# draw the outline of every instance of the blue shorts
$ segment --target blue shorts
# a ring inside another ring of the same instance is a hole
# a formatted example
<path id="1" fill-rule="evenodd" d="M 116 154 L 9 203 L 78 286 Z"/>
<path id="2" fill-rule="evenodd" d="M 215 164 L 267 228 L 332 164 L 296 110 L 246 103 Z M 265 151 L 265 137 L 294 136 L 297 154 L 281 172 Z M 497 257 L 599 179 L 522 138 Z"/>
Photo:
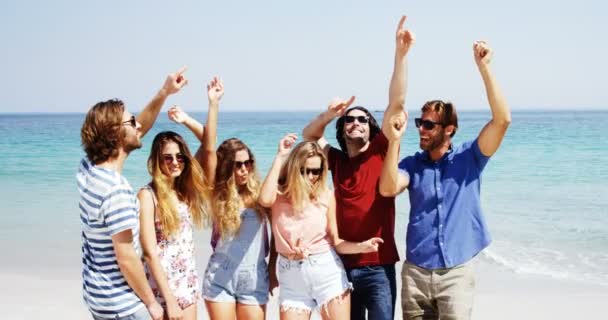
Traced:
<path id="1" fill-rule="evenodd" d="M 214 302 L 228 302 L 252 305 L 263 305 L 268 302 L 269 288 L 269 282 L 268 269 L 266 263 L 236 265 L 230 258 L 222 254 L 213 254 L 210 259 L 208 266 L 205 272 L 203 283 L 203 299 Z"/>

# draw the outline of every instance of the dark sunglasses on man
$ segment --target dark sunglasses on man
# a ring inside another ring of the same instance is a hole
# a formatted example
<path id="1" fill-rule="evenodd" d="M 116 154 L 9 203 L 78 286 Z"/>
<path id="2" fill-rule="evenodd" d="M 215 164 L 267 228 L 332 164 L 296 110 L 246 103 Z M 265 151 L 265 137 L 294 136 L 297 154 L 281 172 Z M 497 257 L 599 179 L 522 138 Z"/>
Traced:
<path id="1" fill-rule="evenodd" d="M 137 124 L 136 119 L 134 115 L 132 115 L 130 119 L 121 123 L 124 125 L 130 125 L 135 128 L 136 128 Z"/>
<path id="2" fill-rule="evenodd" d="M 356 120 L 361 124 L 367 124 L 369 121 L 369 117 L 363 116 L 344 116 L 344 119 L 345 123 L 352 123 Z"/>
<path id="3" fill-rule="evenodd" d="M 418 128 L 422 127 L 421 126 L 426 130 L 432 130 L 434 129 L 436 125 L 441 125 L 443 128 L 444 126 L 442 123 L 436 122 L 429 120 L 424 120 L 420 118 L 415 118 L 415 126 Z"/>

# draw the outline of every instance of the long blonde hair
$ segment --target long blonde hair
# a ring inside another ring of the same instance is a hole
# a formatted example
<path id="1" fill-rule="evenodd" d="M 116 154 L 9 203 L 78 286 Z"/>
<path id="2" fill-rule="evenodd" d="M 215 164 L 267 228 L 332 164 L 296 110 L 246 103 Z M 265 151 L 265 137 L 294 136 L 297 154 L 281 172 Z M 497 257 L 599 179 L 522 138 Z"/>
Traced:
<path id="1" fill-rule="evenodd" d="M 260 183 L 255 164 L 255 158 L 250 149 L 240 140 L 236 138 L 231 138 L 223 142 L 217 149 L 217 167 L 215 175 L 215 184 L 213 190 L 213 222 L 222 237 L 233 235 L 239 230 L 241 222 L 240 213 L 242 206 L 254 208 L 260 219 L 264 219 L 264 211 L 258 204 L 258 199 L 260 187 Z M 242 150 L 248 151 L 249 159 L 254 160 L 248 175 L 248 179 L 245 185 L 239 189 L 235 182 L 234 169 L 235 154 Z"/>
<path id="2" fill-rule="evenodd" d="M 301 210 L 307 202 L 315 202 L 319 200 L 322 194 L 328 190 L 327 183 L 328 167 L 326 158 L 321 148 L 316 142 L 308 141 L 304 141 L 295 146 L 289 155 L 287 160 L 282 167 L 279 177 L 279 187 L 284 196 L 289 198 L 296 212 Z M 307 179 L 306 175 L 301 172 L 305 169 L 306 160 L 313 157 L 319 157 L 321 160 L 321 166 L 322 172 L 315 184 L 311 185 Z"/>
<path id="3" fill-rule="evenodd" d="M 209 212 L 210 196 L 211 191 L 199 164 L 193 157 L 184 139 L 178 134 L 172 131 L 165 131 L 156 135 L 152 144 L 151 152 L 147 162 L 148 170 L 152 178 L 151 186 L 155 193 L 157 199 L 158 217 L 161 223 L 163 235 L 167 237 L 175 234 L 179 229 L 180 219 L 176 205 L 170 197 L 174 190 L 179 200 L 185 202 L 188 206 L 193 221 L 196 227 L 200 228 L 207 225 L 210 218 Z M 175 142 L 179 147 L 180 153 L 185 156 L 184 168 L 179 177 L 175 178 L 174 183 L 171 185 L 171 179 L 164 174 L 161 166 L 165 166 L 162 156 L 162 151 L 165 145 L 170 142 Z"/>

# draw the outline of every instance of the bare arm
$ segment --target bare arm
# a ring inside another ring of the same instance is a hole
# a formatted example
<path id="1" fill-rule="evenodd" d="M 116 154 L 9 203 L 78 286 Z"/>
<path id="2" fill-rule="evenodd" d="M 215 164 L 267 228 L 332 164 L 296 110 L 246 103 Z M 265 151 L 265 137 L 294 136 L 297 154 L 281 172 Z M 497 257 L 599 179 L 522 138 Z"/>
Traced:
<path id="1" fill-rule="evenodd" d="M 263 207 L 271 207 L 276 200 L 278 189 L 278 181 L 280 174 L 280 172 L 284 162 L 288 156 L 291 149 L 295 143 L 297 136 L 293 134 L 288 134 L 280 140 L 277 154 L 267 175 L 262 185 L 258 201 Z"/>
<path id="2" fill-rule="evenodd" d="M 163 313 L 162 307 L 157 302 L 149 285 L 145 275 L 142 263 L 133 246 L 133 236 L 131 230 L 127 229 L 112 236 L 112 241 L 118 265 L 121 272 L 128 284 L 147 307 L 153 319 L 162 319 Z"/>
<path id="3" fill-rule="evenodd" d="M 407 122 L 408 116 L 407 112 L 401 111 L 401 113 L 394 114 L 391 118 L 387 119 L 388 128 L 386 136 L 389 142 L 387 153 L 384 160 L 379 183 L 379 191 L 382 196 L 387 197 L 393 197 L 404 191 L 407 187 L 409 183 L 409 178 L 406 176 L 398 172 L 399 151 L 401 138 L 404 133 L 407 126 Z"/>
<path id="4" fill-rule="evenodd" d="M 330 103 L 327 110 L 323 112 L 319 115 L 304 128 L 303 133 L 303 139 L 307 141 L 316 141 L 323 150 L 326 156 L 328 155 L 329 149 L 331 147 L 323 136 L 324 134 L 325 127 L 336 118 L 342 116 L 346 110 L 354 101 L 356 97 L 352 96 L 349 100 L 342 100 L 338 98 L 333 99 Z"/>
<path id="5" fill-rule="evenodd" d="M 403 26 L 407 17 L 403 16 L 400 21 L 396 33 L 396 45 L 394 61 L 394 68 L 389 88 L 389 103 L 384 115 L 382 127 L 383 133 L 387 136 L 388 124 L 388 120 L 394 115 L 404 110 L 407 84 L 407 54 L 410 48 L 415 43 L 415 35 L 409 30 L 403 30 Z"/>
<path id="6" fill-rule="evenodd" d="M 173 105 L 168 111 L 167 113 L 170 120 L 176 123 L 181 124 L 185 126 L 202 142 L 203 137 L 204 133 L 204 129 L 203 125 L 184 111 L 177 105 Z"/>
<path id="7" fill-rule="evenodd" d="M 174 295 L 169 286 L 166 273 L 164 271 L 157 252 L 157 247 L 155 221 L 155 208 L 154 201 L 149 190 L 142 190 L 137 194 L 140 201 L 140 240 L 143 250 L 144 258 L 157 285 L 167 304 L 167 313 L 170 319 L 180 319 L 184 316 L 181 308 L 180 308 Z"/>
<path id="8" fill-rule="evenodd" d="M 328 232 L 333 245 L 336 251 L 341 254 L 354 254 L 372 252 L 378 251 L 378 246 L 384 242 L 381 238 L 375 237 L 362 242 L 353 242 L 344 240 L 339 237 L 338 232 L 336 218 L 336 209 L 335 198 L 332 192 L 330 199 L 330 205 L 327 212 Z"/>
<path id="9" fill-rule="evenodd" d="M 492 51 L 484 41 L 478 41 L 474 43 L 474 52 L 475 60 L 484 83 L 492 114 L 492 118 L 484 127 L 480 133 L 478 138 L 478 142 L 481 153 L 487 156 L 492 156 L 498 149 L 502 141 L 511 122 L 511 114 L 509 108 L 490 67 L 490 63 L 492 55 Z"/>
<path id="10" fill-rule="evenodd" d="M 188 113 L 184 111 L 177 105 L 172 105 L 174 106 L 170 107 L 167 113 L 169 119 L 174 122 L 185 126 L 200 140 L 198 141 L 202 141 L 204 132 L 204 128 L 202 124 L 195 119 L 191 117 Z"/>
<path id="11" fill-rule="evenodd" d="M 207 179 L 210 185 L 214 185 L 215 174 L 217 163 L 216 145 L 217 137 L 217 126 L 219 103 L 224 93 L 224 86 L 222 81 L 218 77 L 214 77 L 207 86 L 207 90 L 209 105 L 206 126 L 202 140 L 201 139 L 202 144 L 196 153 L 196 157 L 203 167 Z"/>
<path id="12" fill-rule="evenodd" d="M 156 120 L 159 113 L 167 97 L 172 94 L 179 92 L 189 81 L 183 75 L 187 68 L 183 67 L 178 71 L 171 74 L 167 77 L 163 86 L 155 96 L 137 116 L 137 120 L 141 125 L 140 134 L 140 138 L 144 136 L 149 131 Z"/>

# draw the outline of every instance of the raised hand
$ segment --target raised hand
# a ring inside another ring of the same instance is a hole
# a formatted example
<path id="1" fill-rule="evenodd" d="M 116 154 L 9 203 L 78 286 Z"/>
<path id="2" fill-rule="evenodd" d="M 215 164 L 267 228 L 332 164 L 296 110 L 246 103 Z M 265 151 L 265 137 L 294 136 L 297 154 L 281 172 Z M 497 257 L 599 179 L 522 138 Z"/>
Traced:
<path id="1" fill-rule="evenodd" d="M 280 140 L 278 148 L 278 155 L 285 157 L 289 155 L 291 149 L 295 144 L 296 139 L 297 141 L 297 135 L 293 133 L 291 133 L 286 135 Z"/>
<path id="2" fill-rule="evenodd" d="M 172 121 L 179 124 L 184 124 L 189 118 L 190 120 L 190 116 L 178 106 L 177 105 L 173 105 L 168 111 L 168 118 Z"/>
<path id="3" fill-rule="evenodd" d="M 415 42 L 415 34 L 408 29 L 404 30 L 403 27 L 407 17 L 406 16 L 402 16 L 399 22 L 398 27 L 396 33 L 396 54 L 400 57 L 404 57 L 408 52 L 410 48 Z"/>
<path id="4" fill-rule="evenodd" d="M 350 99 L 346 100 L 342 100 L 341 98 L 335 98 L 331 100 L 329 105 L 327 111 L 332 117 L 339 117 L 343 115 L 344 113 L 348 108 L 354 101 L 355 100 L 355 96 L 351 96 Z"/>
<path id="5" fill-rule="evenodd" d="M 219 101 L 222 97 L 224 93 L 224 86 L 222 81 L 216 75 L 207 85 L 207 90 L 208 98 L 210 103 L 219 103 Z"/>
<path id="6" fill-rule="evenodd" d="M 473 47 L 474 56 L 476 64 L 480 67 L 482 66 L 486 66 L 490 64 L 493 54 L 493 52 L 491 48 L 487 45 L 486 41 L 480 40 L 474 42 Z"/>
<path id="7" fill-rule="evenodd" d="M 168 95 L 173 94 L 179 92 L 186 84 L 187 86 L 188 81 L 185 77 L 184 74 L 187 69 L 184 65 L 184 67 L 180 68 L 177 72 L 169 74 L 163 86 L 162 90 Z"/>
<path id="8" fill-rule="evenodd" d="M 361 248 L 361 253 L 377 252 L 380 244 L 384 243 L 383 239 L 382 239 L 378 237 L 373 237 L 364 242 L 360 242 L 359 245 Z"/>
<path id="9" fill-rule="evenodd" d="M 392 115 L 389 119 L 389 130 L 385 133 L 388 140 L 400 140 L 407 126 L 408 115 L 407 111 L 403 111 Z"/>

